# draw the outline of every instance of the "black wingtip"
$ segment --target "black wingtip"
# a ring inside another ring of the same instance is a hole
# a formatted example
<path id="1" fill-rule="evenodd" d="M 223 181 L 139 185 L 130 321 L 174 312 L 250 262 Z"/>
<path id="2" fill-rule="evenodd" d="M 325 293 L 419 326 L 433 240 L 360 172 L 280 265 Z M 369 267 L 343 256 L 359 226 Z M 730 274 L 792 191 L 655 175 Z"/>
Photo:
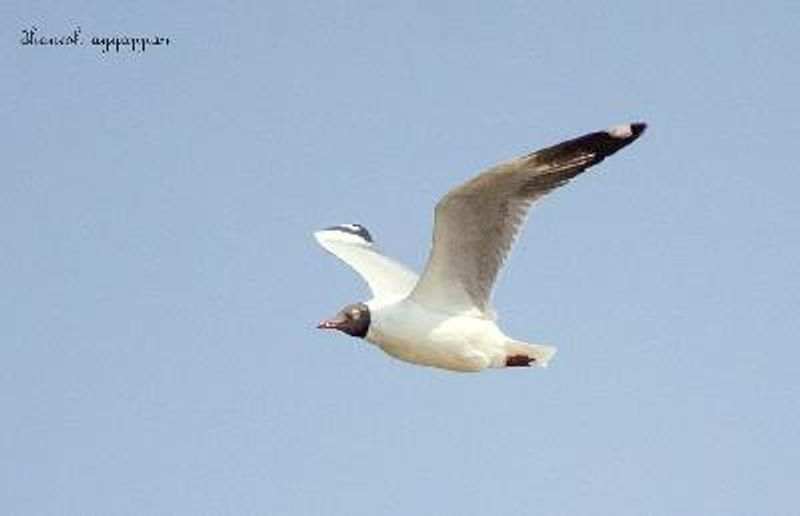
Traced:
<path id="1" fill-rule="evenodd" d="M 631 142 L 640 136 L 645 130 L 647 126 L 644 122 L 635 122 L 634 123 L 618 125 L 610 128 L 604 132 L 615 139 L 624 141 Z"/>
<path id="2" fill-rule="evenodd" d="M 638 137 L 647 129 L 647 124 L 643 122 L 635 122 L 630 125 L 632 134 L 634 138 Z"/>
<path id="3" fill-rule="evenodd" d="M 561 143 L 531 154 L 543 162 L 560 161 L 571 159 L 576 155 L 589 153 L 593 155 L 592 159 L 586 161 L 579 170 L 583 170 L 596 164 L 637 140 L 647 128 L 647 124 L 643 122 L 634 122 L 611 127 L 605 130 L 587 134 Z"/>
<path id="4" fill-rule="evenodd" d="M 588 135 L 589 145 L 597 154 L 598 161 L 599 161 L 636 141 L 644 132 L 647 128 L 647 124 L 643 122 L 634 122 L 634 123 L 618 125 L 601 132 Z"/>
<path id="5" fill-rule="evenodd" d="M 339 231 L 350 234 L 358 236 L 366 241 L 366 242 L 370 243 L 374 242 L 371 235 L 367 228 L 360 224 L 343 224 L 341 225 L 333 226 L 325 228 L 324 231 Z"/>

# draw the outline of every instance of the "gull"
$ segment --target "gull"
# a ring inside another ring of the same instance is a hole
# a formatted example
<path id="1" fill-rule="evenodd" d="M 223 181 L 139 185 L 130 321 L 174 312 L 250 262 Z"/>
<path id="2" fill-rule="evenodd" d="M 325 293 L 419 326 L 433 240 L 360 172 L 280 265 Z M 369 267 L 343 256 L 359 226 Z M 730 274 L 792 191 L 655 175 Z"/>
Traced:
<path id="1" fill-rule="evenodd" d="M 379 252 L 369 231 L 360 224 L 337 225 L 315 232 L 314 236 L 322 247 L 354 269 L 366 281 L 373 297 L 366 301 L 347 305 L 332 318 L 319 323 L 318 328 L 336 330 L 375 344 L 388 354 L 405 362 L 460 372 L 477 372 L 492 368 L 547 366 L 556 351 L 555 347 L 519 341 L 506 335 L 498 326 L 496 313 L 491 306 L 491 296 L 495 281 L 530 208 L 547 194 L 636 140 L 646 129 L 645 123 L 631 123 L 584 135 L 492 167 L 448 192 L 436 205 L 432 247 L 423 274 L 419 276 L 407 267 Z"/>

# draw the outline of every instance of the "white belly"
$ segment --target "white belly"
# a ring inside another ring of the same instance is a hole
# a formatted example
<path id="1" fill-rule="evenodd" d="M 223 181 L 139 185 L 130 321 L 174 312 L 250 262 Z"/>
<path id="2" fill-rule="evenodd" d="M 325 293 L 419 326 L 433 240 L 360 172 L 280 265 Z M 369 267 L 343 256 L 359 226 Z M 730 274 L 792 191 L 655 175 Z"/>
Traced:
<path id="1" fill-rule="evenodd" d="M 459 316 L 455 317 L 428 311 L 409 301 L 403 301 L 394 305 L 372 308 L 372 322 L 366 339 L 382 348 L 388 354 L 408 362 L 458 371 L 479 371 L 489 367 L 499 367 L 505 364 L 505 343 L 509 340 L 499 329 L 493 321 L 473 317 Z"/>

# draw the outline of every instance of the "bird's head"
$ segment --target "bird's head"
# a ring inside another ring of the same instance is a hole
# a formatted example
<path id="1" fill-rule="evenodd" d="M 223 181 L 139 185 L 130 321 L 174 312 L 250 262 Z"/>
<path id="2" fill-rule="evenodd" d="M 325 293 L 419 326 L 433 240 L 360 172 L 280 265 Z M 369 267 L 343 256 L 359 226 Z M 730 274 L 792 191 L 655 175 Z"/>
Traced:
<path id="1" fill-rule="evenodd" d="M 346 306 L 342 309 L 331 319 L 320 322 L 317 326 L 318 329 L 327 329 L 338 330 L 354 337 L 364 338 L 367 334 L 370 326 L 371 318 L 369 307 L 364 303 L 354 303 Z"/>

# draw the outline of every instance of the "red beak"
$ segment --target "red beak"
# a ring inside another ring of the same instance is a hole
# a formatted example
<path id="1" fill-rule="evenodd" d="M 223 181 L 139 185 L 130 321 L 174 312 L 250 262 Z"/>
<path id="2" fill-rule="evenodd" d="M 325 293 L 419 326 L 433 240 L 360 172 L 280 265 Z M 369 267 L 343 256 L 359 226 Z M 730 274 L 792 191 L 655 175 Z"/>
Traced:
<path id="1" fill-rule="evenodd" d="M 327 320 L 323 320 L 325 321 L 321 321 L 317 326 L 317 329 L 337 329 L 338 325 L 336 321 Z"/>

